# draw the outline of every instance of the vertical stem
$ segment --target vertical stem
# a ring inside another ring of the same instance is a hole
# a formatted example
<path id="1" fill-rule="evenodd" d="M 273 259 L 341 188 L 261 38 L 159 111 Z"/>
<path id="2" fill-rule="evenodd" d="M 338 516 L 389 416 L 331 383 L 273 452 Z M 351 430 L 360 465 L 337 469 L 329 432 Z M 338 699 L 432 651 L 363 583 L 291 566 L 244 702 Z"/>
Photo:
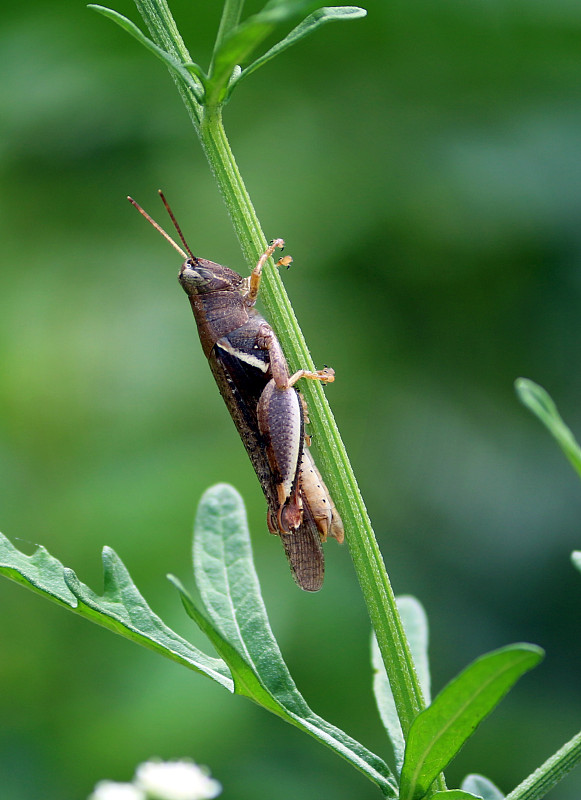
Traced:
<path id="1" fill-rule="evenodd" d="M 303 390 L 309 404 L 310 416 L 317 430 L 317 438 L 321 442 L 320 453 L 328 482 L 345 524 L 347 540 L 390 683 L 403 732 L 405 738 L 414 719 L 425 705 L 408 644 L 382 557 L 362 498 L 333 416 L 320 383 L 316 381 L 306 381 Z M 248 265 L 252 268 L 265 248 L 266 240 L 230 148 L 222 123 L 221 105 L 201 106 L 178 78 L 173 75 L 198 135 L 230 215 Z M 264 279 L 261 285 L 261 298 L 293 371 L 300 368 L 315 369 L 310 354 L 279 275 L 271 260 L 263 273 Z M 191 60 L 164 0 L 135 0 L 156 42 L 184 61 Z M 222 34 L 241 8 L 243 0 L 231 0 L 229 13 L 219 28 Z M 441 776 L 434 783 L 432 789 L 446 787 Z"/>
<path id="2" fill-rule="evenodd" d="M 267 243 L 251 201 L 237 166 L 223 127 L 221 106 L 204 107 L 199 132 L 202 145 L 234 226 L 235 231 L 241 245 L 245 259 L 249 266 L 255 264 L 262 252 L 266 249 Z M 271 287 L 272 270 L 267 270 L 266 284 Z"/>
<path id="3" fill-rule="evenodd" d="M 390 681 L 405 736 L 414 718 L 425 705 L 383 560 L 342 441 L 322 388 L 318 382 L 308 381 L 302 390 L 308 396 L 310 415 L 317 431 L 317 440 L 321 443 L 320 452 L 335 500 L 346 525 L 347 540 Z M 225 201 L 248 264 L 253 266 L 266 245 L 266 240 L 232 154 L 223 126 L 220 107 L 204 109 L 200 129 L 201 141 Z M 265 270 L 260 294 L 271 322 L 281 340 L 292 370 L 302 368 L 313 369 L 314 365 L 277 271 L 271 267 Z"/>
<path id="4" fill-rule="evenodd" d="M 184 43 L 167 4 L 166 0 L 135 0 L 135 4 L 147 27 L 154 42 L 160 47 L 183 63 L 187 63 L 192 61 L 190 54 Z M 170 74 L 181 96 L 196 131 L 199 135 L 199 129 L 202 107 L 197 101 L 188 88 L 176 74 L 170 70 Z"/>
<path id="5" fill-rule="evenodd" d="M 192 60 L 169 9 L 166 0 L 135 0 L 139 12 L 144 20 L 153 39 L 158 46 L 185 62 Z"/>

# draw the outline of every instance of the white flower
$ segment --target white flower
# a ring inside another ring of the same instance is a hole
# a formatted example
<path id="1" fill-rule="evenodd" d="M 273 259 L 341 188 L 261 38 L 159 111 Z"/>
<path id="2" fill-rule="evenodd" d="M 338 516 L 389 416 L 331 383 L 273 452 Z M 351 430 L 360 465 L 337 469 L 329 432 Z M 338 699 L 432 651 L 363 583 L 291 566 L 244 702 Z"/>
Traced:
<path id="1" fill-rule="evenodd" d="M 207 770 L 190 761 L 185 760 L 164 762 L 151 760 L 138 766 L 134 780 L 135 784 L 153 800 L 210 800 L 217 797 L 221 792 L 222 788 L 219 782 L 210 777 Z"/>
<path id="2" fill-rule="evenodd" d="M 95 788 L 94 792 L 90 795 L 89 800 L 146 800 L 146 796 L 143 791 L 132 784 L 128 783 L 122 783 L 104 780 L 98 783 Z"/>

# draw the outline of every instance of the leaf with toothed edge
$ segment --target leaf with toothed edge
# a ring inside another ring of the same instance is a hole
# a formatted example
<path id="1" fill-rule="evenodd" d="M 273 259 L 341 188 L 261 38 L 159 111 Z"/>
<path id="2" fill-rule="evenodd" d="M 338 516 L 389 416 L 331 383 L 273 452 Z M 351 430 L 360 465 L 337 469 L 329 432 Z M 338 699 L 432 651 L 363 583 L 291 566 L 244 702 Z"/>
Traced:
<path id="1" fill-rule="evenodd" d="M 243 501 L 232 487 L 221 485 L 207 491 L 200 503 L 196 520 L 194 548 L 194 571 L 201 602 L 198 607 L 175 578 L 170 578 L 180 592 L 186 610 L 214 645 L 221 658 L 210 657 L 172 631 L 149 607 L 133 583 L 128 571 L 113 550 L 107 547 L 103 549 L 104 591 L 100 596 L 79 580 L 73 570 L 66 568 L 41 546 L 30 556 L 21 553 L 0 533 L 0 573 L 92 621 L 190 668 L 207 675 L 229 690 L 244 695 L 327 746 L 353 765 L 378 786 L 386 798 L 397 798 L 395 781 L 386 763 L 351 737 L 314 713 L 299 692 L 285 664 L 269 624 L 254 567 Z"/>
<path id="2" fill-rule="evenodd" d="M 0 573 L 20 584 L 92 621 L 190 668 L 207 675 L 232 692 L 233 682 L 228 668 L 222 660 L 208 656 L 169 628 L 150 608 L 133 583 L 130 574 L 114 551 L 108 547 L 103 548 L 104 592 L 101 597 L 80 581 L 73 570 L 65 567 L 44 548 L 40 547 L 30 556 L 22 553 L 5 537 L 0 533 Z"/>

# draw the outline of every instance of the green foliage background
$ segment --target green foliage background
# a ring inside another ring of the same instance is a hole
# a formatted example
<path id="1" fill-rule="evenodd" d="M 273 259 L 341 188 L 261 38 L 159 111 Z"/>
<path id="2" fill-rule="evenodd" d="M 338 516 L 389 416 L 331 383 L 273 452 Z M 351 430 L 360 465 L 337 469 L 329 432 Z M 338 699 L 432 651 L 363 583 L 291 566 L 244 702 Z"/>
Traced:
<path id="1" fill-rule="evenodd" d="M 371 1 L 367 20 L 328 27 L 261 70 L 239 88 L 224 116 L 234 150 L 267 235 L 284 237 L 296 263 L 283 276 L 317 363 L 335 367 L 338 381 L 327 390 L 362 487 L 396 592 L 418 594 L 430 614 L 435 692 L 476 655 L 514 640 L 530 640 L 548 650 L 544 664 L 522 682 L 447 771 L 452 786 L 468 771 L 482 771 L 507 792 L 579 728 L 579 580 L 567 558 L 580 541 L 581 493 L 577 478 L 545 431 L 516 401 L 511 382 L 522 374 L 547 387 L 573 431 L 580 432 L 581 203 L 581 9 L 570 0 L 413 0 Z M 100 547 L 108 543 L 121 555 L 152 607 L 183 635 L 197 637 L 164 573 L 172 571 L 188 583 L 190 532 L 195 504 L 208 484 L 231 481 L 247 499 L 257 564 L 271 620 L 294 676 L 311 707 L 382 755 L 388 747 L 371 699 L 368 622 L 346 549 L 329 543 L 326 588 L 315 597 L 294 588 L 279 544 L 266 533 L 262 495 L 199 349 L 189 306 L 176 281 L 179 259 L 124 200 L 129 192 L 166 224 L 155 190 L 163 186 L 195 253 L 242 269 L 238 245 L 183 108 L 163 67 L 121 31 L 77 2 L 24 2 L 3 10 L 0 31 L 0 476 L 0 529 L 24 550 L 40 542 L 96 589 L 100 589 Z M 190 756 L 210 766 L 230 798 L 373 798 L 378 792 L 340 760 L 240 698 L 3 582 L 1 586 L 0 665 L 4 714 L 0 734 L 0 781 L 9 800 L 82 800 L 99 778 L 128 779 L 138 760 Z M 207 62 L 220 8 L 174 0 L 173 12 L 196 61 Z M 581 784 L 575 773 L 551 795 L 557 800 L 575 800 Z M 114 8 L 138 20 L 132 4 L 118 0 Z"/>

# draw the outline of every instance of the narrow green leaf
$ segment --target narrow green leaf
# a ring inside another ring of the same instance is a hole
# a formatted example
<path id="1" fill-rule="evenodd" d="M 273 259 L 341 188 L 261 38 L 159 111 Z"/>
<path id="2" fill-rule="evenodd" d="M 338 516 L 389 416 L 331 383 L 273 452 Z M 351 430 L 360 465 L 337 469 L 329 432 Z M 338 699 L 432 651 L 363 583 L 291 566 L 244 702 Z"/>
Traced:
<path id="1" fill-rule="evenodd" d="M 581 551 L 573 551 L 571 555 L 571 560 L 576 569 L 580 571 L 581 573 Z"/>
<path id="2" fill-rule="evenodd" d="M 215 58 L 222 52 L 225 41 L 236 35 L 241 26 L 240 19 L 244 0 L 225 0 L 219 28 L 215 42 L 210 74 L 215 75 Z M 299 14 L 305 6 L 314 5 L 313 0 L 275 0 L 272 2 L 268 2 L 258 14 L 251 17 L 243 23 L 244 27 L 252 27 L 261 21 L 275 23 L 283 20 L 287 17 Z M 236 57 L 233 62 L 236 63 Z"/>
<path id="3" fill-rule="evenodd" d="M 179 76 L 186 86 L 193 94 L 197 101 L 201 104 L 204 94 L 204 72 L 200 66 L 192 62 L 182 63 L 173 56 L 161 48 L 146 36 L 142 32 L 132 21 L 114 10 L 95 4 L 91 4 L 87 6 L 116 23 L 166 64 L 167 67 Z M 199 80 L 194 80 L 193 75 Z"/>
<path id="4" fill-rule="evenodd" d="M 339 7 L 323 7 L 310 14 L 283 39 L 241 71 L 240 75 L 236 81 L 231 81 L 230 91 L 241 80 L 251 74 L 260 67 L 325 24 L 334 21 L 347 21 L 364 17 L 368 14 L 365 9 L 352 6 L 341 6 Z"/>
<path id="5" fill-rule="evenodd" d="M 581 764 L 581 731 L 568 741 L 555 753 L 551 756 L 537 769 L 507 795 L 506 800 L 539 800 L 547 795 L 557 783 L 561 781 L 564 777 Z"/>
<path id="6" fill-rule="evenodd" d="M 259 12 L 238 25 L 226 35 L 220 38 L 213 56 L 213 64 L 207 88 L 208 103 L 212 105 L 222 102 L 237 81 L 232 79 L 232 73 L 236 66 L 244 64 L 263 41 L 275 30 L 276 26 L 300 14 L 305 8 L 312 7 L 313 3 L 301 0 L 297 2 L 270 2 Z M 321 8 L 311 14 L 280 42 L 249 66 L 248 74 L 322 25 L 329 21 L 359 18 L 367 13 L 362 9 L 348 6 L 340 7 Z M 242 76 L 247 72 L 243 69 Z"/>
<path id="7" fill-rule="evenodd" d="M 431 705 L 415 719 L 410 729 L 401 776 L 400 800 L 418 800 L 423 797 L 436 777 L 447 765 L 458 752 L 480 723 L 493 709 L 521 676 L 540 662 L 544 652 L 532 644 L 516 644 L 492 652 L 479 658 L 467 667 L 440 692 Z"/>
<path id="8" fill-rule="evenodd" d="M 215 43 L 215 50 L 218 48 L 225 36 L 226 36 L 238 26 L 243 11 L 244 0 L 224 0 L 221 19 Z"/>
<path id="9" fill-rule="evenodd" d="M 304 12 L 305 8 L 313 7 L 316 3 L 312 0 L 268 0 L 262 11 L 277 12 L 282 15 L 280 19 L 285 19 L 292 15 L 297 15 Z"/>
<path id="10" fill-rule="evenodd" d="M 462 789 L 483 800 L 504 800 L 505 795 L 496 787 L 494 783 L 484 776 L 477 774 L 469 774 L 464 779 L 461 785 Z"/>
<path id="11" fill-rule="evenodd" d="M 178 586 L 187 611 L 209 637 L 232 671 L 236 691 L 254 700 L 293 725 L 307 732 L 332 749 L 365 774 L 382 789 L 386 797 L 396 797 L 395 782 L 386 764 L 377 756 L 339 729 L 314 714 L 298 690 L 288 670 L 269 624 L 252 558 L 252 553 L 243 501 L 231 486 L 220 484 L 208 490 L 200 502 L 195 520 L 193 553 L 195 581 L 204 609 L 198 609 L 182 587 Z"/>
<path id="12" fill-rule="evenodd" d="M 200 82 L 200 84 L 204 85 L 207 79 L 207 76 L 203 69 L 197 64 L 194 62 L 184 62 L 183 66 L 188 72 L 198 78 Z M 199 97 L 196 99 L 201 100 L 203 94 L 203 90 L 202 90 Z"/>
<path id="13" fill-rule="evenodd" d="M 243 64 L 259 45 L 274 29 L 279 19 L 279 15 L 276 10 L 271 12 L 263 10 L 244 21 L 223 38 L 213 55 L 212 66 L 206 88 L 206 94 L 208 105 L 217 105 L 225 99 L 232 74 L 237 65 Z"/>
<path id="14" fill-rule="evenodd" d="M 432 794 L 430 800 L 478 800 L 478 796 L 472 794 L 468 792 L 458 789 L 453 789 L 451 790 L 440 791 Z"/>
<path id="15" fill-rule="evenodd" d="M 414 596 L 399 596 L 396 600 L 424 697 L 426 703 L 430 704 L 430 679 L 428 655 L 428 627 L 427 618 L 422 605 Z M 374 672 L 373 689 L 381 719 L 394 749 L 397 774 L 401 772 L 404 757 L 405 743 L 394 700 L 375 634 L 372 632 L 372 664 Z"/>
<path id="16" fill-rule="evenodd" d="M 100 596 L 81 583 L 73 571 L 65 567 L 41 546 L 30 557 L 18 551 L 7 538 L 0 534 L 0 573 L 51 600 L 100 625 L 190 668 L 209 676 L 229 690 L 233 692 L 233 682 L 228 669 L 223 661 L 206 655 L 169 628 L 162 621 L 149 607 L 133 583 L 127 570 L 115 552 L 106 546 L 103 550 L 104 582 L 104 594 Z"/>
<path id="17" fill-rule="evenodd" d="M 528 379 L 518 378 L 515 382 L 515 388 L 519 398 L 524 405 L 532 411 L 551 433 L 574 468 L 581 478 L 581 449 L 572 432 L 563 421 L 553 400 L 544 388 Z"/>

